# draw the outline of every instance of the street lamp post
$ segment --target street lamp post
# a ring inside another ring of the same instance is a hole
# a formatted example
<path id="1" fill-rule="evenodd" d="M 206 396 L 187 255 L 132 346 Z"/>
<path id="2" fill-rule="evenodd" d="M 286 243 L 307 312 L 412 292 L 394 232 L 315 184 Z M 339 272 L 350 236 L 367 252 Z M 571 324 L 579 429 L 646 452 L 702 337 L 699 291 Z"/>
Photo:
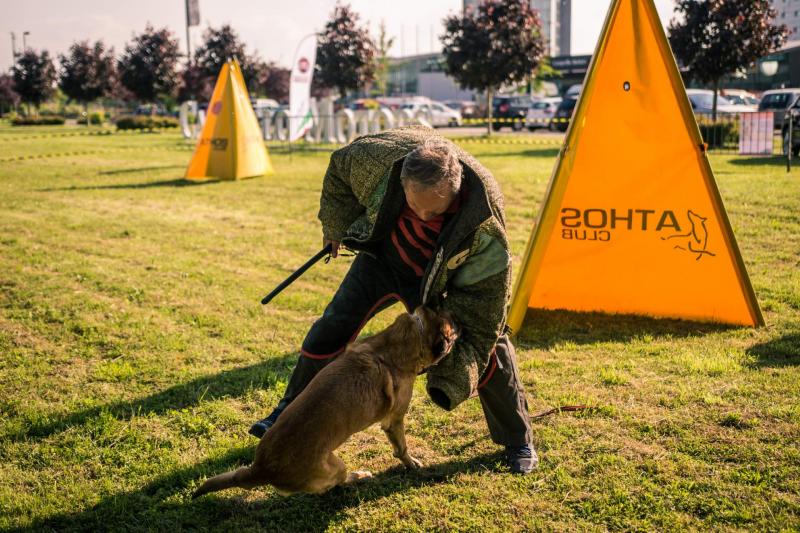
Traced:
<path id="1" fill-rule="evenodd" d="M 26 37 L 31 33 L 28 31 L 24 31 L 22 35 L 23 45 L 22 49 L 23 53 L 27 51 Z"/>

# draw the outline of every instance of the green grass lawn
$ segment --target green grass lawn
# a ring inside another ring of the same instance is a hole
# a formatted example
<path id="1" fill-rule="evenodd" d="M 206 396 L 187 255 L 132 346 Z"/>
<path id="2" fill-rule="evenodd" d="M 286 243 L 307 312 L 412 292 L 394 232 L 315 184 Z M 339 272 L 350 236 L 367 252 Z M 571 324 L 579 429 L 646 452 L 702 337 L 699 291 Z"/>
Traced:
<path id="1" fill-rule="evenodd" d="M 206 477 L 249 462 L 256 443 L 246 432 L 251 422 L 267 414 L 280 397 L 307 329 L 320 314 L 351 262 L 350 257 L 317 266 L 264 309 L 258 300 L 321 246 L 317 199 L 329 152 L 272 150 L 276 177 L 194 185 L 181 181 L 192 148 L 175 133 L 31 138 L 37 129 L 0 129 L 0 529 L 111 530 L 167 529 L 270 530 L 616 530 L 691 529 L 796 530 L 800 527 L 800 169 L 787 175 L 782 160 L 711 156 L 712 165 L 768 327 L 755 330 L 667 320 L 556 312 L 532 312 L 518 341 L 520 365 L 532 413 L 563 404 L 584 403 L 599 407 L 589 412 L 556 414 L 533 423 L 542 467 L 533 475 L 518 478 L 504 471 L 498 448 L 490 441 L 477 399 L 448 414 L 431 404 L 420 380 L 407 419 L 409 445 L 426 466 L 414 474 L 401 469 L 377 426 L 355 436 L 340 449 L 346 464 L 375 471 L 374 480 L 319 496 L 280 497 L 271 489 L 226 491 L 192 502 L 189 495 Z M 509 231 L 517 267 L 556 157 L 556 146 L 464 143 L 494 173 L 506 194 Z M 366 333 L 380 331 L 399 310 L 394 308 L 369 323 Z M 12 161 L 12 157 L 66 152 L 82 154 Z"/>

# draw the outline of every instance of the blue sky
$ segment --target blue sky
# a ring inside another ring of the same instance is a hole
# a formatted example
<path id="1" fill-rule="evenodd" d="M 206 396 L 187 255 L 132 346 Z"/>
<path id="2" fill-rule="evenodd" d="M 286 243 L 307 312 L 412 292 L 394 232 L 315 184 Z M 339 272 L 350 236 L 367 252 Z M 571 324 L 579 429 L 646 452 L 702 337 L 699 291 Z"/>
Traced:
<path id="1" fill-rule="evenodd" d="M 27 45 L 37 49 L 48 49 L 52 55 L 63 53 L 73 41 L 102 39 L 120 52 L 133 33 L 142 31 L 148 21 L 157 27 L 167 26 L 175 32 L 185 50 L 185 16 L 183 0 L 138 0 L 134 2 L 107 0 L 0 0 L 0 72 L 10 68 L 12 60 L 10 31 L 17 34 L 17 47 L 21 49 L 22 31 L 29 31 Z M 193 44 L 198 42 L 204 28 L 229 23 L 236 29 L 251 51 L 257 49 L 263 58 L 289 66 L 296 46 L 302 37 L 322 27 L 333 9 L 336 0 L 296 0 L 279 2 L 274 0 L 200 0 L 201 26 L 190 31 Z M 438 36 L 442 31 L 442 18 L 461 10 L 462 0 L 351 0 L 351 5 L 370 25 L 373 35 L 377 35 L 380 20 L 385 21 L 389 35 L 397 37 L 391 55 L 423 53 L 439 49 Z M 590 54 L 594 49 L 610 0 L 573 0 L 573 29 L 572 46 L 574 54 Z M 655 0 L 663 22 L 671 18 L 674 0 Z"/>

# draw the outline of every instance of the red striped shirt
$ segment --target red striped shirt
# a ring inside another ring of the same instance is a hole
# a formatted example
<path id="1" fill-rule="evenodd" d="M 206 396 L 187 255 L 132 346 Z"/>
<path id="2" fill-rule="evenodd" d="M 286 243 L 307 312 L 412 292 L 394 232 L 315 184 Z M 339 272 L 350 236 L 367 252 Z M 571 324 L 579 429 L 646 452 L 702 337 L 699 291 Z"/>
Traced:
<path id="1" fill-rule="evenodd" d="M 446 221 L 459 210 L 462 202 L 462 194 L 459 194 L 445 213 L 427 221 L 420 219 L 406 202 L 389 238 L 391 245 L 383 248 L 390 262 L 403 273 L 410 274 L 416 277 L 422 277 L 435 248 L 437 239 Z"/>

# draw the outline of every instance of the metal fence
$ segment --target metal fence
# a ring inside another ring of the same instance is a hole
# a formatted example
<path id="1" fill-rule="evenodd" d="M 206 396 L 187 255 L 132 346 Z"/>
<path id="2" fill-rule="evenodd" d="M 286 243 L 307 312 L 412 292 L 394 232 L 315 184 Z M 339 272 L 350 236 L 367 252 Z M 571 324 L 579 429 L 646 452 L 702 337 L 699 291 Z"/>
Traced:
<path id="1" fill-rule="evenodd" d="M 700 113 L 696 114 L 697 123 L 708 151 L 723 154 L 760 155 L 764 156 L 785 154 L 784 145 L 783 117 L 778 118 L 777 114 L 770 112 L 746 112 L 744 113 L 717 113 L 716 118 L 710 113 Z"/>
<path id="2" fill-rule="evenodd" d="M 764 156 L 787 155 L 790 134 L 783 112 L 754 112 L 737 113 L 718 112 L 715 117 L 710 113 L 696 113 L 695 117 L 707 151 L 711 153 L 750 156 Z M 460 126 L 485 127 L 489 122 L 487 118 L 468 118 L 461 120 L 437 120 L 435 116 L 401 110 L 377 109 L 350 110 L 346 109 L 332 114 L 316 114 L 312 123 L 312 131 L 303 137 L 312 142 L 345 143 L 357 136 L 407 124 L 420 123 L 433 126 L 448 127 Z M 537 135 L 527 134 L 527 130 L 543 130 L 566 131 L 571 118 L 554 118 L 492 117 L 491 122 L 493 129 L 509 129 L 519 133 L 518 142 L 528 139 L 534 140 L 541 137 Z M 286 109 L 276 113 L 268 113 L 259 117 L 266 140 L 283 142 L 288 140 L 290 118 Z M 190 126 L 182 119 L 184 136 L 197 136 L 199 128 Z M 794 133 L 794 147 L 800 147 L 800 135 Z"/>

